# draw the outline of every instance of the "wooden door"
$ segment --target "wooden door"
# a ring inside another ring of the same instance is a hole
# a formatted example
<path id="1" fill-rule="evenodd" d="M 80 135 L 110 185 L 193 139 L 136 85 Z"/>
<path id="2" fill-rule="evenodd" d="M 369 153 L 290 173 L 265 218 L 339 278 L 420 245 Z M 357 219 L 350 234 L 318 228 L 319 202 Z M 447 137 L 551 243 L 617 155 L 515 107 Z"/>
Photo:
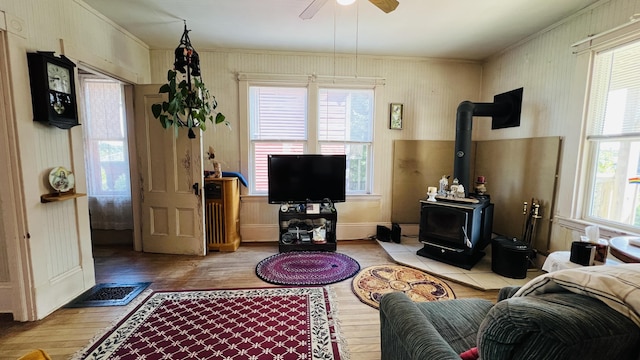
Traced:
<path id="1" fill-rule="evenodd" d="M 142 251 L 147 252 L 177 254 L 206 255 L 206 244 L 204 230 L 204 205 L 202 187 L 203 181 L 202 148 L 200 132 L 196 131 L 196 139 L 188 139 L 186 128 L 179 130 L 177 137 L 173 129 L 164 129 L 158 120 L 154 118 L 151 112 L 152 104 L 161 102 L 163 97 L 157 92 L 161 85 L 144 85 L 135 87 L 135 109 L 136 141 L 141 193 Z"/>
<path id="2" fill-rule="evenodd" d="M 11 103 L 8 96 L 9 90 L 9 73 L 5 59 L 6 52 L 5 33 L 0 31 L 0 103 L 0 165 L 4 171 L 0 175 L 0 181 L 3 185 L 0 191 L 0 313 L 12 313 L 14 320 L 22 321 L 35 320 L 35 302 L 31 289 L 33 285 L 27 266 L 30 254 L 28 250 L 27 230 L 23 227 L 24 221 L 23 215 L 25 211 L 20 196 L 21 192 L 19 158 L 16 154 L 19 153 L 15 133 L 16 122 L 12 115 Z"/>

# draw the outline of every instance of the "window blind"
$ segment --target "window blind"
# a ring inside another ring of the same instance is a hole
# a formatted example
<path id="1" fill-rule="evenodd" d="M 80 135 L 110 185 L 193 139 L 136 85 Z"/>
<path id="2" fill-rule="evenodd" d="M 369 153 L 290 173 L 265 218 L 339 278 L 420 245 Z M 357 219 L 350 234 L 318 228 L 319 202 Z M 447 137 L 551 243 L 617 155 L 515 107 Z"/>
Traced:
<path id="1" fill-rule="evenodd" d="M 307 135 L 307 89 L 303 87 L 279 87 L 255 86 L 250 88 L 251 121 L 253 122 L 251 140 L 305 140 Z"/>
<path id="2" fill-rule="evenodd" d="M 620 137 L 640 136 L 640 41 L 634 44 L 623 45 L 610 50 L 597 53 L 594 63 L 589 110 L 591 125 L 588 130 L 587 137 L 591 140 Z"/>

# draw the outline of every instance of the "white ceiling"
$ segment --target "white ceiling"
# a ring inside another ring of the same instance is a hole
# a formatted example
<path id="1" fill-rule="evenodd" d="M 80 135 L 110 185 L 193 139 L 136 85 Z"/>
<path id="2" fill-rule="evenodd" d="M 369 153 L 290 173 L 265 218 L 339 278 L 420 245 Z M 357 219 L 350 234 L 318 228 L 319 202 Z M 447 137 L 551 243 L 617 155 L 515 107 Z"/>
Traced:
<path id="1" fill-rule="evenodd" d="M 154 49 L 172 49 L 178 46 L 186 19 L 192 44 L 197 51 L 220 48 L 349 53 L 382 55 L 413 56 L 478 60 L 483 59 L 519 41 L 600 0 L 401 0 L 396 10 L 387 15 L 368 1 L 357 0 L 356 4 L 344 7 L 329 0 L 311 20 L 303 20 L 298 17 L 312 0 L 84 0 L 91 6 L 142 40 Z"/>

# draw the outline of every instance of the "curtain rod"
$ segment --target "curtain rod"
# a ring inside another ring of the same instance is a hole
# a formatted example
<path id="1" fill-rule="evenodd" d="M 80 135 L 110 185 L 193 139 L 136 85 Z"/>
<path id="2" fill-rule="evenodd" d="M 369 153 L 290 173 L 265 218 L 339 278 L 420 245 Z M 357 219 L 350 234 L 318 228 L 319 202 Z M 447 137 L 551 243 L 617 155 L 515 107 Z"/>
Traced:
<path id="1" fill-rule="evenodd" d="M 571 47 L 576 47 L 585 43 L 615 32 L 637 23 L 640 18 L 640 12 L 631 16 L 630 17 L 628 22 L 608 30 L 602 32 L 597 34 L 592 35 L 571 45 Z"/>

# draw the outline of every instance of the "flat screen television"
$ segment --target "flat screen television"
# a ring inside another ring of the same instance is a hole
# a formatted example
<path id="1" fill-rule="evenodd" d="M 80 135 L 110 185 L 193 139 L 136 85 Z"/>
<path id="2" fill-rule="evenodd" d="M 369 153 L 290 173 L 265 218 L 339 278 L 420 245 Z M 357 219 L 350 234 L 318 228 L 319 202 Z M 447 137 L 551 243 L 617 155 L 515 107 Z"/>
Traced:
<path id="1" fill-rule="evenodd" d="M 268 202 L 274 204 L 291 203 L 322 202 L 325 198 L 334 202 L 344 202 L 346 189 L 346 155 L 323 155 L 315 154 L 293 155 L 282 155 L 270 154 L 268 158 Z"/>

